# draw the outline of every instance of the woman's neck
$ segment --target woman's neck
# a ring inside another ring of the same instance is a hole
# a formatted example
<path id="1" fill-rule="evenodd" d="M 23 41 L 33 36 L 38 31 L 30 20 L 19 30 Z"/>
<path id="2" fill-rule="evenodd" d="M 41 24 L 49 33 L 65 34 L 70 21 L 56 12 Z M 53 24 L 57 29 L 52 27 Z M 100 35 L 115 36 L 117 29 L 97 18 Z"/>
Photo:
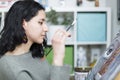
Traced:
<path id="1" fill-rule="evenodd" d="M 19 55 L 24 54 L 28 52 L 29 52 L 30 48 L 32 44 L 32 43 L 28 41 L 25 45 L 25 43 L 23 43 L 15 48 L 15 50 L 11 51 L 9 51 L 5 54 L 8 55 Z"/>

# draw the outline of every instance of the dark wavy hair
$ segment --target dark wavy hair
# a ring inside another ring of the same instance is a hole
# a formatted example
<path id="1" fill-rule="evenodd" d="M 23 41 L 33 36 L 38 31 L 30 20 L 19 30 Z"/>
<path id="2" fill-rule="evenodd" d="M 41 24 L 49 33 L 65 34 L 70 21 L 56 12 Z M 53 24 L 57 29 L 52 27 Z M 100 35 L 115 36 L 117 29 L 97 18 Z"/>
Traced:
<path id="1" fill-rule="evenodd" d="M 23 1 L 18 1 L 14 3 L 7 13 L 5 18 L 4 25 L 4 26 L 1 32 L 0 33 L 0 57 L 2 57 L 5 53 L 9 51 L 13 51 L 16 47 L 17 46 L 23 43 L 27 43 L 27 39 L 24 28 L 22 26 L 23 20 L 29 21 L 35 16 L 36 16 L 39 10 L 43 10 L 45 11 L 44 7 L 40 4 L 36 2 L 33 0 L 21 0 Z M 46 41 L 44 38 L 43 44 L 41 44 L 33 43 L 30 49 L 31 52 L 33 57 L 38 57 L 42 58 L 44 55 L 44 51 L 43 49 L 46 45 Z"/>

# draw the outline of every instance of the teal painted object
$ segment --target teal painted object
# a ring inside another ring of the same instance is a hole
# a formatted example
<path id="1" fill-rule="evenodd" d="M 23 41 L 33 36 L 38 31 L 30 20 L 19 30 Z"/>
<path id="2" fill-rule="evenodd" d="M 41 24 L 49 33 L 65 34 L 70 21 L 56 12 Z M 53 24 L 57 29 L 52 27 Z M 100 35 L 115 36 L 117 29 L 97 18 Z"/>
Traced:
<path id="1" fill-rule="evenodd" d="M 105 42 L 106 41 L 106 37 L 107 31 L 106 33 L 107 29 L 107 16 L 105 12 L 79 12 L 77 15 L 78 20 L 77 23 L 77 41 L 80 42 L 78 41 L 82 42 L 86 41 L 85 42 L 87 41 L 88 42 Z"/>

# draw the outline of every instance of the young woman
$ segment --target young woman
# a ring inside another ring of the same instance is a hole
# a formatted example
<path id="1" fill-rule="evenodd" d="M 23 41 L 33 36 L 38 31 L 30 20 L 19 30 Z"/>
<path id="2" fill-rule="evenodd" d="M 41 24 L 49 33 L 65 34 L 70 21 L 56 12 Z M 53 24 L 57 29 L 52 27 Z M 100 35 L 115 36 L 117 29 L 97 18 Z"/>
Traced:
<path id="1" fill-rule="evenodd" d="M 46 15 L 45 14 L 45 9 L 40 4 L 36 2 L 31 0 L 26 0 L 28 1 L 21 0 L 23 1 L 18 1 L 14 3 L 6 15 L 4 26 L 4 27 L 0 34 L 0 80 L 69 80 L 69 70 L 70 70 L 69 66 L 63 65 L 63 61 L 65 54 L 65 46 L 64 42 L 66 37 L 70 36 L 70 34 L 64 30 L 57 30 L 52 39 L 53 55 L 54 55 L 53 60 L 53 64 L 51 65 L 49 65 L 45 58 L 44 52 L 43 49 L 45 47 L 46 43 L 45 37 L 48 30 L 48 28 L 45 22 Z"/>

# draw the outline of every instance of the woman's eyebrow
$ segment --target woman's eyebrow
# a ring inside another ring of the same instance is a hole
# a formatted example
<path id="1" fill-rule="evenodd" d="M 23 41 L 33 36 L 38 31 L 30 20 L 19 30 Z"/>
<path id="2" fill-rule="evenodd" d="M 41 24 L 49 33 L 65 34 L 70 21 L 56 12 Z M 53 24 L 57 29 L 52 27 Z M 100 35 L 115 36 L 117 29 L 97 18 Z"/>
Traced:
<path id="1" fill-rule="evenodd" d="M 40 19 L 40 21 L 47 21 L 44 19 Z"/>

